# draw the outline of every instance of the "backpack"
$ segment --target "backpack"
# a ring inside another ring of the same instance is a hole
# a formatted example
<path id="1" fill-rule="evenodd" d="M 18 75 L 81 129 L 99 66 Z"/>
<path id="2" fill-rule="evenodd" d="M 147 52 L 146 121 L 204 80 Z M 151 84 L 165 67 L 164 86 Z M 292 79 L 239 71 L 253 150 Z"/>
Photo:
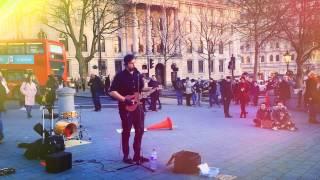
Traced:
<path id="1" fill-rule="evenodd" d="M 173 160 L 174 162 L 173 172 L 177 173 L 194 174 L 198 174 L 199 172 L 198 164 L 199 166 L 201 163 L 201 158 L 199 154 L 194 152 L 183 150 L 173 154 L 169 161 L 168 160 L 167 166 L 171 164 L 172 164 Z"/>

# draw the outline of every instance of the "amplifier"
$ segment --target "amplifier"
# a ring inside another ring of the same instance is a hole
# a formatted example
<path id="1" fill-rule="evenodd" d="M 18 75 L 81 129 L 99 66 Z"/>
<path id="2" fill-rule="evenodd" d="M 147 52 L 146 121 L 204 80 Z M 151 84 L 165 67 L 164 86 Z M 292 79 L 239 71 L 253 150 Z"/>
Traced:
<path id="1" fill-rule="evenodd" d="M 72 168 L 72 154 L 69 152 L 65 152 L 61 151 L 63 152 L 54 153 L 46 156 L 46 171 L 50 173 L 57 173 L 62 172 L 64 171 Z"/>

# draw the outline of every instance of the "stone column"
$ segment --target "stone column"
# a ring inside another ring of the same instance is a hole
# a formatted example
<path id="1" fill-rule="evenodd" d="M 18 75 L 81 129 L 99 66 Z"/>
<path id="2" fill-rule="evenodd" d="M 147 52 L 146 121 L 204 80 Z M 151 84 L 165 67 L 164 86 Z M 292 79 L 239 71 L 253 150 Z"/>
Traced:
<path id="1" fill-rule="evenodd" d="M 75 90 L 71 88 L 67 87 L 65 87 L 58 90 L 57 89 L 57 94 L 59 98 L 58 99 L 58 110 L 60 114 L 64 112 L 68 112 L 75 111 L 74 104 L 74 100 Z"/>
<path id="2" fill-rule="evenodd" d="M 149 4 L 146 4 L 146 54 L 148 55 L 152 54 L 152 45 L 151 30 L 151 24 L 150 17 L 151 19 L 150 6 Z"/>
<path id="3" fill-rule="evenodd" d="M 133 22 L 132 29 L 132 37 L 133 53 L 136 54 L 138 53 L 138 34 L 137 30 L 138 22 L 136 9 L 136 5 L 133 5 L 132 8 L 132 14 L 133 18 L 132 16 L 133 19 L 132 24 Z"/>

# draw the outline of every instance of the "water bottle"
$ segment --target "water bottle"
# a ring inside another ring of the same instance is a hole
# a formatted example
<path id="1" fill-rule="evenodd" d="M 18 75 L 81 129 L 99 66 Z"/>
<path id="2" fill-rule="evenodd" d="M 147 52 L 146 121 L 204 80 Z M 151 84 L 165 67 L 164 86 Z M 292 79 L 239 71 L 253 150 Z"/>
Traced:
<path id="1" fill-rule="evenodd" d="M 157 153 L 155 149 L 153 149 L 150 157 L 150 169 L 155 170 L 157 169 Z"/>

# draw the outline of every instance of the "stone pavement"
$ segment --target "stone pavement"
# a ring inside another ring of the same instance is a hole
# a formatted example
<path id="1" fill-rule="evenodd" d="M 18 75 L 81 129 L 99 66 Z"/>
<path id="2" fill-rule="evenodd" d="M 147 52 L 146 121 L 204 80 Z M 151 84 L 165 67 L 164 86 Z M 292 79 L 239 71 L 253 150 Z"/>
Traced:
<path id="1" fill-rule="evenodd" d="M 116 108 L 105 108 L 100 112 L 94 112 L 88 109 L 81 110 L 82 123 L 92 138 L 92 143 L 73 147 L 65 150 L 73 153 L 73 160 L 86 160 L 82 163 L 73 163 L 73 169 L 57 174 L 47 174 L 38 160 L 30 161 L 25 159 L 23 155 L 24 150 L 16 147 L 19 142 L 31 142 L 41 137 L 32 130 L 33 125 L 41 121 L 41 112 L 37 109 L 33 109 L 33 119 L 27 119 L 24 111 L 16 110 L 10 110 L 4 115 L 5 141 L 0 147 L 0 167 L 11 167 L 16 168 L 16 174 L 0 178 L 1 179 L 109 179 L 199 179 L 207 179 L 194 175 L 173 174 L 165 165 L 172 153 L 182 150 L 190 150 L 200 153 L 203 162 L 207 162 L 210 166 L 219 167 L 222 174 L 234 175 L 241 179 L 247 180 L 256 179 L 266 179 L 292 180 L 296 179 L 311 180 L 320 179 L 320 125 L 308 125 L 306 114 L 299 112 L 291 112 L 299 129 L 297 132 L 275 131 L 253 127 L 252 122 L 256 109 L 251 106 L 248 110 L 250 116 L 246 119 L 239 119 L 239 106 L 231 106 L 231 113 L 235 118 L 225 119 L 221 108 L 208 108 L 207 104 L 200 107 L 177 106 L 174 99 L 163 98 L 164 105 L 161 111 L 147 113 L 145 122 L 146 126 L 162 120 L 168 116 L 172 119 L 176 128 L 172 130 L 149 131 L 144 134 L 142 147 L 144 156 L 148 156 L 154 147 L 158 153 L 158 170 L 154 173 L 150 172 L 141 167 L 132 167 L 118 171 L 116 169 L 126 165 L 121 162 L 120 135 L 115 130 L 120 127 L 118 112 Z"/>

